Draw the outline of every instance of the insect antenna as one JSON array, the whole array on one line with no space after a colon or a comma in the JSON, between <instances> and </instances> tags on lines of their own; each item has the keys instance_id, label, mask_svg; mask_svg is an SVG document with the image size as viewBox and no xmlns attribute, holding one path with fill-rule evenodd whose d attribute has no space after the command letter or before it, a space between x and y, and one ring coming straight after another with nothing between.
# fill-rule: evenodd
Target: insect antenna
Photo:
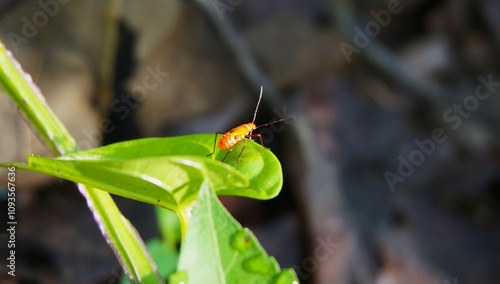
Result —
<instances>
[{"instance_id":1,"label":"insect antenna","mask_svg":"<svg viewBox=\"0 0 500 284\"><path fill-rule=\"evenodd\" d=\"M257 103L256 108L254 112L254 114L252 122L253 123L255 122L256 116L261 100L263 93L263 86L261 86L260 94L259 99Z\"/></svg>"},{"instance_id":2,"label":"insect antenna","mask_svg":"<svg viewBox=\"0 0 500 284\"><path fill-rule=\"evenodd\" d=\"M279 119L265 124L264 124L256 126L256 129L262 127L263 127L274 124L280 122L293 119L297 119L294 117L288 117L286 118Z\"/></svg>"},{"instance_id":3,"label":"insect antenna","mask_svg":"<svg viewBox=\"0 0 500 284\"><path fill-rule=\"evenodd\" d=\"M271 122L257 126L256 127L255 129L262 127L263 127L280 122L291 119L295 119L295 117L287 117L289 118L284 118ZM257 103L256 109L255 109L253 118L252 123L254 123L256 118L256 116L261 100L263 93L263 86L261 86L261 89L259 99ZM252 131L251 130L250 135L252 134Z\"/></svg>"}]
</instances>

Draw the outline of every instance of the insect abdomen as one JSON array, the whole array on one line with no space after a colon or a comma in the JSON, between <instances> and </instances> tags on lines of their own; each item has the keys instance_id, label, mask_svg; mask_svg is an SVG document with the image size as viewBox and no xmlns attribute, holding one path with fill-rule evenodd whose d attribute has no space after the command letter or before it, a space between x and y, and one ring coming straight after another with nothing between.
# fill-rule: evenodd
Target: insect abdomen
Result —
<instances>
[{"instance_id":1,"label":"insect abdomen","mask_svg":"<svg viewBox=\"0 0 500 284\"><path fill-rule=\"evenodd\" d=\"M222 150L228 149L234 146L252 131L256 129L256 125L252 123L247 123L245 124L244 124L234 128L228 132L223 135L220 139L218 143L218 147Z\"/></svg>"}]
</instances>

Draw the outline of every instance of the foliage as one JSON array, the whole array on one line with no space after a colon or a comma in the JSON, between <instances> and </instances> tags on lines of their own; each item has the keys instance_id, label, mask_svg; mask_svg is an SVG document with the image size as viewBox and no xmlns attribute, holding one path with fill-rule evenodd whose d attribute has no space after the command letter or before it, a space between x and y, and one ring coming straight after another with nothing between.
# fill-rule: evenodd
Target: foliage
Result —
<instances>
[{"instance_id":1,"label":"foliage","mask_svg":"<svg viewBox=\"0 0 500 284\"><path fill-rule=\"evenodd\" d=\"M218 161L227 153L219 150L213 157L207 158L213 147L215 134L201 134L167 138L150 138L127 141L80 152L74 140L46 104L38 89L0 43L0 83L52 151L59 156L55 158L30 155L27 163L7 163L0 166L37 171L77 182L88 203L101 230L120 261L130 280L139 283L162 283L162 277L142 240L128 220L121 214L108 193L114 194L160 206L172 210L179 215L183 240L177 272L171 276L171 283L202 283L209 279L209 283L299 283L293 270L280 270L276 261L267 255L250 231L242 228L218 201L215 194L228 194L266 200L277 195L282 187L282 175L280 163L270 151L251 141L246 141L246 147L239 160L238 156L243 143L223 163ZM166 266L171 264L177 256L171 253L172 246L163 249L157 242L151 242L150 246L161 255L169 255Z\"/></svg>"}]
</instances>

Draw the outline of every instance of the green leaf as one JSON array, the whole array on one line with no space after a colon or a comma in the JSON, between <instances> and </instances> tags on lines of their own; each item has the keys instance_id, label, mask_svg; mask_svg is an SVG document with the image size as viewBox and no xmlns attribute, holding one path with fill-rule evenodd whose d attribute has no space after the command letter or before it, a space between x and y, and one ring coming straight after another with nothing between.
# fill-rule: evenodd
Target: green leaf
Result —
<instances>
[{"instance_id":1,"label":"green leaf","mask_svg":"<svg viewBox=\"0 0 500 284\"><path fill-rule=\"evenodd\" d=\"M224 163L217 161L225 155L225 151L217 151L214 158L206 158L213 146L213 134L198 134L167 138L149 138L133 140L69 154L55 158L32 156L28 156L29 166L17 164L25 168L45 173L73 181L94 186L114 194L165 207L177 211L192 202L202 181L208 179L219 194L243 196L258 199L270 199L278 194L282 185L282 173L280 163L270 150L264 148L252 141L248 141L238 164L238 157L242 143L229 155Z\"/></svg>"},{"instance_id":2,"label":"green leaf","mask_svg":"<svg viewBox=\"0 0 500 284\"><path fill-rule=\"evenodd\" d=\"M126 141L84 151L76 152L60 158L62 159L89 160L126 160L149 157L159 157L185 155L205 157L213 151L215 134L195 134L191 135L163 138L148 138ZM282 173L281 166L278 160L271 151L250 140L245 139L246 146L241 155L240 160L238 164L238 156L244 144L243 141L229 154L224 163L231 166L241 172L250 181L250 185L246 188L219 188L214 186L217 190L217 194L235 195L264 200L275 197L281 189L282 185ZM223 159L228 150L223 151L217 150L215 154L208 159L215 161ZM225 174L232 174L230 171Z\"/></svg>"},{"instance_id":3,"label":"green leaf","mask_svg":"<svg viewBox=\"0 0 500 284\"><path fill-rule=\"evenodd\" d=\"M170 283L239 283L252 283L295 284L299 283L295 272L290 269L280 270L279 265L273 257L268 256L253 234L248 229L244 229L227 211L217 198L209 183L203 183L193 211L190 225L182 248L178 266L178 272L171 276Z\"/></svg>"},{"instance_id":4,"label":"green leaf","mask_svg":"<svg viewBox=\"0 0 500 284\"><path fill-rule=\"evenodd\" d=\"M65 157L55 158L29 156L29 169L54 175L66 179L96 187L113 194L164 207L178 212L188 207L194 200L203 181L208 179L215 186L219 188L245 188L250 184L244 175L228 165L200 157L192 156L178 156L152 157L124 160L101 159L97 160L70 160Z\"/></svg>"}]
</instances>

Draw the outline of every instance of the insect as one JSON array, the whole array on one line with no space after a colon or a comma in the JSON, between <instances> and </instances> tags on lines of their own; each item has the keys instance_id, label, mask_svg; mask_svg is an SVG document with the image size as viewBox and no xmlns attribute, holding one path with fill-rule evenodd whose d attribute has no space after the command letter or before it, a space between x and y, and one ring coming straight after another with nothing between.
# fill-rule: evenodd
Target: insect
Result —
<instances>
[{"instance_id":1,"label":"insect","mask_svg":"<svg viewBox=\"0 0 500 284\"><path fill-rule=\"evenodd\" d=\"M216 132L214 141L214 145L213 152L206 156L208 157L214 154L216 149L216 145L217 145L220 150L225 150L230 149L221 161L222 163L226 158L236 147L242 140L244 144L243 147L238 157L238 163L239 163L241 155L246 146L247 141L245 138L251 139L252 138L259 138L261 146L265 147L262 140L262 136L259 134L253 134L252 132L258 128L263 127L280 122L286 120L291 119L295 119L295 117L284 118L264 124L258 126L254 124L263 93L263 87L261 86L260 94L254 114L252 122L243 124L234 128L229 131L225 133L221 132ZM222 134L221 138L219 139L218 143L216 143L218 134Z\"/></svg>"}]
</instances>

